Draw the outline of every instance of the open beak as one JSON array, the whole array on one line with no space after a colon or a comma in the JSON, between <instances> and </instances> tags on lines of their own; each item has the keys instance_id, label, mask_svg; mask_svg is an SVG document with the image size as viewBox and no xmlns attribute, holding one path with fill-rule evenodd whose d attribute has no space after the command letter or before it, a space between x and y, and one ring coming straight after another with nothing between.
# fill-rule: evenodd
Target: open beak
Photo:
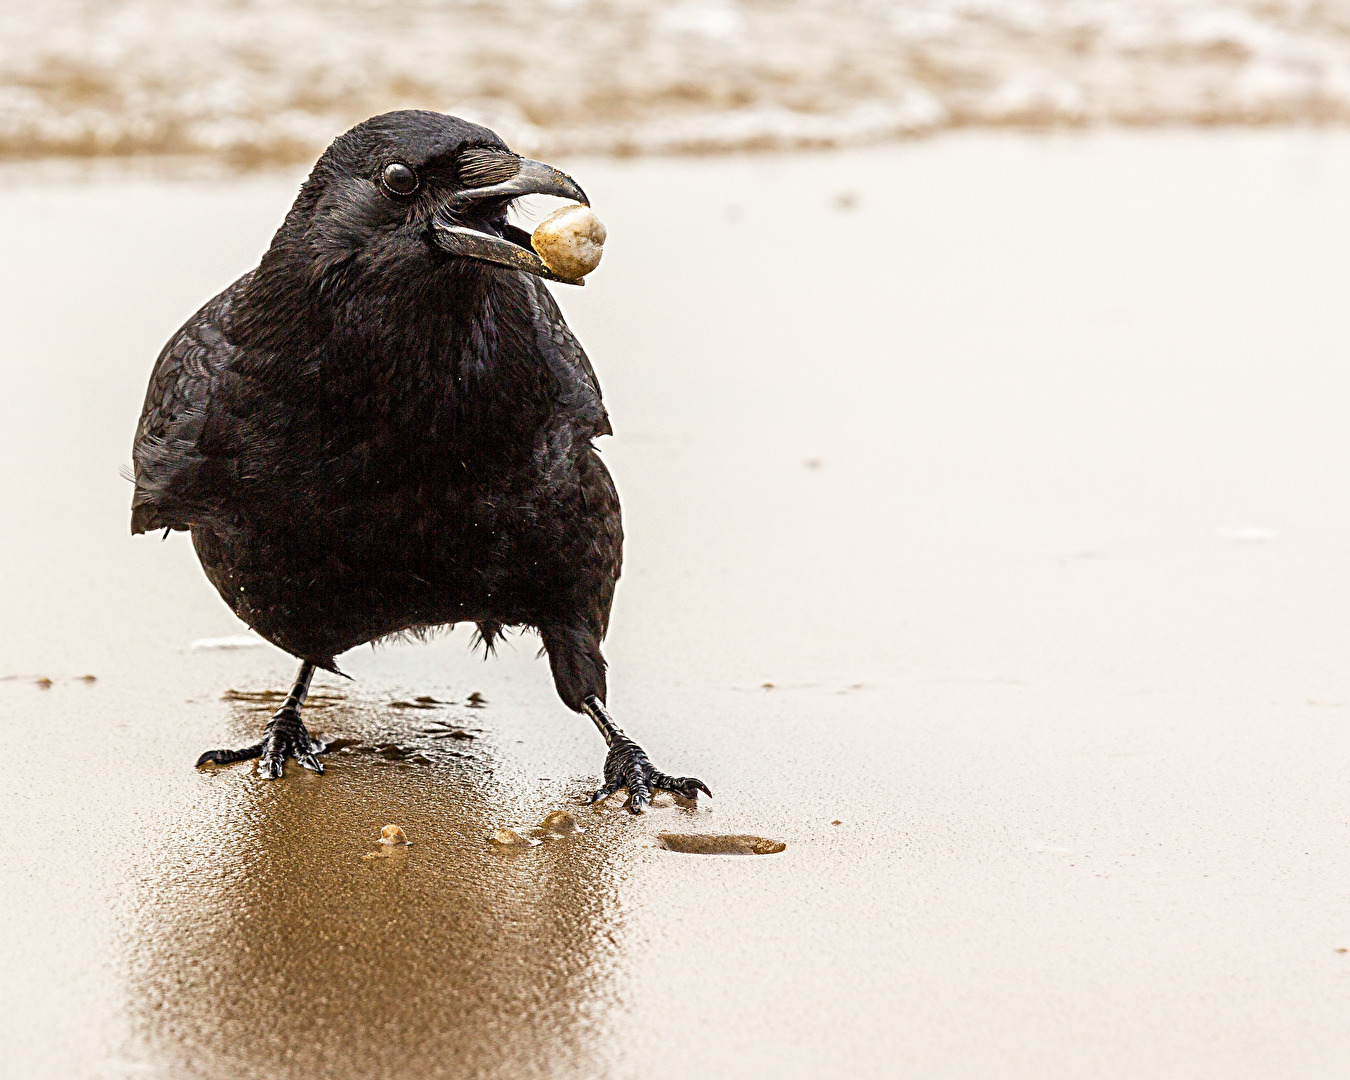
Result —
<instances>
[{"instance_id":1,"label":"open beak","mask_svg":"<svg viewBox=\"0 0 1350 1080\"><path fill-rule=\"evenodd\" d=\"M481 186L460 189L433 220L433 237L438 246L454 255L493 263L562 283L584 285L584 280L563 277L550 270L532 248L529 233L504 221L503 211L510 200L529 194L546 194L570 199L589 206L589 199L572 178L547 164L527 159L515 159L520 166L509 179ZM489 221L480 213L485 208L496 212Z\"/></svg>"}]
</instances>

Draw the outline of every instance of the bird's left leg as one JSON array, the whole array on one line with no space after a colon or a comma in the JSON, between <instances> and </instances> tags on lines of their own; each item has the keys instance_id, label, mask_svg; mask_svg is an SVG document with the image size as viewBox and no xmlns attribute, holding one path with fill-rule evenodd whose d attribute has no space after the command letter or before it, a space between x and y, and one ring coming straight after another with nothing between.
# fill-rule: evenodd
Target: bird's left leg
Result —
<instances>
[{"instance_id":1,"label":"bird's left leg","mask_svg":"<svg viewBox=\"0 0 1350 1080\"><path fill-rule=\"evenodd\" d=\"M559 695L569 707L590 716L609 746L604 766L604 785L592 794L590 802L599 802L625 787L629 795L628 809L634 814L642 813L657 790L668 790L688 799L696 799L699 791L711 796L711 792L701 779L671 776L654 767L642 748L618 727L605 707L605 664L596 635L577 627L548 627L541 630Z\"/></svg>"},{"instance_id":2,"label":"bird's left leg","mask_svg":"<svg viewBox=\"0 0 1350 1080\"><path fill-rule=\"evenodd\" d=\"M592 794L590 801L597 802L624 788L629 792L629 810L635 814L641 813L656 790L668 790L689 799L696 799L700 790L711 797L712 793L701 780L689 777L673 777L655 768L641 747L617 727L602 701L596 695L590 695L583 701L583 709L591 718L605 738L609 748L604 767L604 786Z\"/></svg>"}]
</instances>

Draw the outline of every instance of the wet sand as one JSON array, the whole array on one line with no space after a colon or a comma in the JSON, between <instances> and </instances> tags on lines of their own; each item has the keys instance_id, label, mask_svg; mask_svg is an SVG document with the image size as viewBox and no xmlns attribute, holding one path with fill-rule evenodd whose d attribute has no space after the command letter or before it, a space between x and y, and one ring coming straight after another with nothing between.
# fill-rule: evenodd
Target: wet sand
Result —
<instances>
[{"instance_id":1,"label":"wet sand","mask_svg":"<svg viewBox=\"0 0 1350 1080\"><path fill-rule=\"evenodd\" d=\"M972 134L865 153L713 160L570 162L610 229L606 260L585 289L556 292L598 368L618 434L604 449L625 501L629 556L608 645L614 713L665 770L702 776L717 795L696 808L661 805L642 818L575 805L597 779L604 749L590 725L561 708L531 637L484 665L466 635L347 654L352 680L318 679L311 727L347 741L324 774L262 784L247 766L195 773L198 752L252 738L293 665L272 647L192 650L192 642L242 633L202 576L185 537L130 539L123 464L153 356L191 310L254 262L293 196L295 175L216 182L132 179L84 183L11 169L0 192L2 345L0 655L5 857L0 866L0 1040L9 1070L26 1077L718 1076L1333 1077L1349 1068L1350 928L1350 499L1349 369L1350 136L1272 132L1029 137ZM698 855L661 847L661 833L765 836L788 845L778 855ZM565 807L586 831L516 850L487 843L495 828L529 826ZM407 849L375 844L387 822L407 830Z\"/></svg>"}]
</instances>

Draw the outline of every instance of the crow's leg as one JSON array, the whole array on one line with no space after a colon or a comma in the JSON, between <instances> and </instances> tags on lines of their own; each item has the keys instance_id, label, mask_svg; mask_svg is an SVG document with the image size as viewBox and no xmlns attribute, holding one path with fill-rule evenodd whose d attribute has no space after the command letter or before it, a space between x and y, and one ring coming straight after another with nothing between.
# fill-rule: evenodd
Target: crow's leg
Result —
<instances>
[{"instance_id":1,"label":"crow's leg","mask_svg":"<svg viewBox=\"0 0 1350 1080\"><path fill-rule=\"evenodd\" d=\"M618 728L598 696L590 695L583 701L583 710L591 717L610 747L604 765L604 786L593 793L590 800L593 804L626 787L629 795L628 807L633 814L642 813L656 790L668 790L689 799L696 799L700 790L711 797L711 792L701 780L689 777L673 777L655 768L641 747Z\"/></svg>"},{"instance_id":2,"label":"crow's leg","mask_svg":"<svg viewBox=\"0 0 1350 1080\"><path fill-rule=\"evenodd\" d=\"M699 791L712 794L701 780L688 777L673 777L655 768L641 747L618 728L604 705L606 691L605 662L599 648L598 636L588 630L572 626L548 626L541 629L558 693L568 707L590 716L610 747L604 766L604 785L592 795L591 802L597 802L626 787L629 795L628 809L635 814L642 813L657 790L667 790L694 800Z\"/></svg>"},{"instance_id":3,"label":"crow's leg","mask_svg":"<svg viewBox=\"0 0 1350 1080\"><path fill-rule=\"evenodd\" d=\"M315 756L327 751L328 745L311 737L301 719L301 711L316 666L306 660L302 665L292 688L281 708L274 714L264 730L263 738L256 743L237 750L214 750L202 754L196 762L197 767L210 763L222 765L260 757L257 772L264 779L277 779L282 775L285 758L293 757L305 768L318 773L325 771Z\"/></svg>"}]
</instances>

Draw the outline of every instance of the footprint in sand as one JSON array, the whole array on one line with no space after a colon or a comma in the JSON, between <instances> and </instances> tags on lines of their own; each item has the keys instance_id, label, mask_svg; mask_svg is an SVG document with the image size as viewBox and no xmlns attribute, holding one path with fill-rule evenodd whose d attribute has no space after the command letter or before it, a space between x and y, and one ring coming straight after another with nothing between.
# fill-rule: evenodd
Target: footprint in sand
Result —
<instances>
[{"instance_id":1,"label":"footprint in sand","mask_svg":"<svg viewBox=\"0 0 1350 1080\"><path fill-rule=\"evenodd\" d=\"M662 833L658 835L659 846L672 851L691 854L716 855L763 855L780 853L787 848L784 842L751 835L723 835Z\"/></svg>"}]
</instances>

